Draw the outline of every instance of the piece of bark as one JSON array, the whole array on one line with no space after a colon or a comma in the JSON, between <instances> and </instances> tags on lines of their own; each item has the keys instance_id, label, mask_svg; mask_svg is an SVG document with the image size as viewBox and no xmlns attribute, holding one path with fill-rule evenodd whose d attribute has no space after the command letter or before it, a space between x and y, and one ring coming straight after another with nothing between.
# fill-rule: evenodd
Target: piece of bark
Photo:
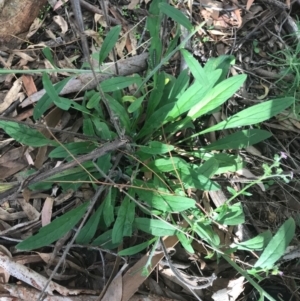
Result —
<instances>
[{"instance_id":1,"label":"piece of bark","mask_svg":"<svg viewBox=\"0 0 300 301\"><path fill-rule=\"evenodd\" d=\"M47 3L47 0L0 0L0 21L1 25L0 30L0 44L3 43L6 47L10 47L10 42L14 36L18 35L27 31L31 25L33 21L39 14L44 5Z\"/></svg>"},{"instance_id":2,"label":"piece of bark","mask_svg":"<svg viewBox=\"0 0 300 301\"><path fill-rule=\"evenodd\" d=\"M82 91L90 90L96 88L97 84L102 81L116 75L115 72L115 67L114 63L108 63L103 65L101 69L104 73L97 73L97 83L95 80L92 73L79 74L79 75L71 79L62 90L59 95L64 95L77 92ZM147 61L148 53L145 53L123 60L117 62L120 76L125 76L140 72L145 70L147 66ZM24 100L20 105L23 108L31 104L36 102L45 94L45 90L43 88L42 90L32 95Z\"/></svg>"}]
</instances>

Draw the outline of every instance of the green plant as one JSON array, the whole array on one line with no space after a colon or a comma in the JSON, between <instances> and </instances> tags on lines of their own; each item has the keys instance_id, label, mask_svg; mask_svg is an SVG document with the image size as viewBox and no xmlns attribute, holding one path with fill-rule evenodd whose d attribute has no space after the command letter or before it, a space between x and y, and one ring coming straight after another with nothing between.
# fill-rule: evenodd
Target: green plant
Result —
<instances>
[{"instance_id":1,"label":"green plant","mask_svg":"<svg viewBox=\"0 0 300 301\"><path fill-rule=\"evenodd\" d=\"M99 26L97 31L100 37L102 37L104 34L104 29L101 25Z\"/></svg>"},{"instance_id":2,"label":"green plant","mask_svg":"<svg viewBox=\"0 0 300 301\"><path fill-rule=\"evenodd\" d=\"M128 10L126 6L125 6L123 7L122 8L122 15L124 16L128 16Z\"/></svg>"},{"instance_id":3,"label":"green plant","mask_svg":"<svg viewBox=\"0 0 300 301\"><path fill-rule=\"evenodd\" d=\"M285 44L285 48L279 51L274 55L270 54L270 56L274 58L273 63L269 63L269 65L279 68L280 77L276 82L283 91L284 91L285 95L297 95L297 99L299 94L300 74L300 61L299 56L300 50L300 46L298 42L298 38L299 30L296 32L291 34L284 37L286 41L289 40L297 40L290 45ZM299 27L299 20L297 23Z\"/></svg>"},{"instance_id":4,"label":"green plant","mask_svg":"<svg viewBox=\"0 0 300 301\"><path fill-rule=\"evenodd\" d=\"M253 40L253 44L254 52L258 54L260 52L260 48L258 46L258 41L257 40Z\"/></svg>"},{"instance_id":5,"label":"green plant","mask_svg":"<svg viewBox=\"0 0 300 301\"><path fill-rule=\"evenodd\" d=\"M260 272L274 269L276 262L282 254L283 247L269 262L266 258L272 247L285 240L285 247L289 244L294 232L293 220L289 219L272 239L269 234L259 236L256 240L232 246L222 246L219 237L212 227L216 223L224 226L244 223L244 216L241 203L235 200L239 195L245 194L252 185L271 176L274 168L279 168L279 158L275 158L273 166L265 166L265 175L234 194L225 204L206 214L198 208L196 202L189 194L190 189L205 190L219 190L220 186L212 177L229 171L234 172L245 166L240 156L225 153L220 151L244 148L269 138L271 134L265 130L248 128L271 118L290 106L295 102L293 96L275 99L247 108L208 128L202 126L206 117L216 110L238 90L247 78L242 74L227 79L228 70L235 60L232 56L222 56L210 59L203 68L192 55L182 47L184 42L178 46L179 30L164 53L160 36L160 27L164 14L189 30L191 36L197 31L182 13L160 0L153 0L150 6L147 28L151 37L151 44L149 50L149 69L144 79L139 75L125 77L119 76L101 82L100 86L108 102L110 117L104 107L103 100L97 90L87 91L81 104L58 95L69 79L67 78L54 86L45 72L42 78L44 87L47 93L34 108L34 119L39 120L52 104L64 110L76 110L83 115L83 133L88 136L97 137L105 141L113 141L124 134L130 138L127 148L122 151L124 163L118 165L118 172L113 173L113 155L108 153L94 161L90 160L38 183L30 184L29 189L49 189L53 182L59 183L63 191L78 189L82 182L89 182L96 187L101 183L106 190L101 203L78 234L76 242L82 244L93 244L108 249L116 248L123 240L137 230L146 233L146 239L142 243L121 251L120 255L134 254L148 248L162 236L175 235L186 250L193 253L192 241L198 237L205 241L212 250L227 260L252 283L257 285L247 272L243 271L225 255L239 249L264 250L252 275L258 276ZM14 122L0 121L0 126L16 141L35 147L46 145L55 146L49 155L50 158L65 158L70 162L75 156L92 152L98 148L98 143L91 141L74 142L62 145L57 141L48 139L34 129ZM21 250L30 250L50 244L59 238L53 231L62 235L72 228L84 215L87 205L84 203L41 229L39 233L18 244L17 248ZM163 66L176 51L180 51L186 62L193 77L192 82L187 69L175 77L161 70ZM185 146L194 137L201 137L208 132L237 129L235 132L208 145L196 148ZM115 44L121 29L117 25L108 34L103 43L98 59L101 65ZM197 133L191 136L176 138L176 134L188 129L192 129ZM177 213L186 222L186 226L178 225L173 213ZM137 86L135 93L129 92L128 86ZM101 229L102 234L97 237L97 229ZM226 247L226 254L222 250ZM120 127L119 131L114 124ZM189 157L195 158L192 162Z\"/></svg>"}]
</instances>

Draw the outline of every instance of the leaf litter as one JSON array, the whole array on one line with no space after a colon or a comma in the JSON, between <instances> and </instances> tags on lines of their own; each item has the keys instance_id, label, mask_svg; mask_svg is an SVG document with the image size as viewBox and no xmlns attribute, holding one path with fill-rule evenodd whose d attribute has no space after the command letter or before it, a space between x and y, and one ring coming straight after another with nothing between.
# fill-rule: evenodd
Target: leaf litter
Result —
<instances>
[{"instance_id":1,"label":"leaf litter","mask_svg":"<svg viewBox=\"0 0 300 301\"><path fill-rule=\"evenodd\" d=\"M273 135L267 141L256 144L259 154L251 152L245 134L241 137L239 154L247 164L247 169L241 168L223 174L220 169L235 155L230 144L227 158L218 161L213 179L218 181L222 191L209 191L209 196L198 188L189 194L205 214L213 220L213 227L189 225L205 241L198 239L191 240L188 234L165 237L166 249L176 246L176 252L171 259L179 264L184 261L190 263L181 274L196 275L203 273L207 277L214 273L218 276L210 288L199 292L188 290L174 275L171 268L159 268L158 263L162 261L164 254L139 253L128 258L131 267L122 275L120 271L128 265L116 255L115 250L121 251L118 238L115 246L110 239L111 234L103 235L107 225L115 220L113 211L110 219L102 218L109 208L121 211L116 199L108 198L105 203L105 211L98 204L101 223L97 227L98 241L103 240L103 248L84 248L74 245L63 265L46 290L50 301L54 289L63 296L68 295L68 300L78 300L69 295L79 294L87 300L97 300L101 291L102 300L129 300L139 288L150 297L153 292L171 300L207 299L220 300L236 300L239 296L246 300L249 288L244 277L238 277L235 270L225 261L219 258L211 247L218 241L224 246L232 245L236 234L234 227L221 225L220 221L237 218L231 208L224 206L232 194L242 192L248 177L256 180L263 175L262 163L269 163L280 151L288 154L283 159L283 177L296 180L299 172L298 161L298 141L288 133L298 132L298 105L292 98L298 92L296 87L290 97L278 100L279 107L267 106L268 98L281 97L287 86L297 87L296 53L282 52L285 48L292 49L294 36L287 37L288 27L282 26L280 32L272 17L284 24L281 18L282 8L291 5L270 0L265 3L204 1L200 3L178 4L176 8L191 12L193 24L171 7L161 3L161 11L176 21L167 25L166 35L176 38L175 22L187 27L200 24L204 19L210 28L198 29L198 39L193 38L190 53L208 69L210 57L218 57L230 53L236 57L236 63L229 68L229 74L234 75L242 71L248 76L236 98L205 110L205 114L221 105L223 113L219 122L200 128L205 136L204 141L194 140L194 149L202 159L209 154L203 151L225 142L231 136L240 138L231 128L237 129L242 121L244 125L256 123L243 121L250 117L245 108L254 104L259 100L258 109L252 117ZM2 245L10 248L40 230L54 235L45 246L33 269L24 264L30 264L30 255L20 264L11 258L17 258L17 252L1 252L2 269L7 274L1 285L3 289L22 300L37 300L65 247L76 228L77 220L62 222L69 226L61 233L60 227L47 231L51 217L59 225L59 220L86 201L92 199L96 168L91 164L85 164L85 176L78 170L74 172L73 183L64 183L67 175L50 184L25 189L14 198L2 204L1 227ZM8 74L2 79L2 88L5 96L1 105L2 128L18 142L12 141L5 133L1 132L1 191L5 191L12 185L21 184L32 172L31 164L41 171L53 168L48 162L49 144L80 142L83 134L93 140L99 134L89 119L80 118L75 106L71 112L49 106L42 111L47 125L58 130L55 141L46 127L32 122L33 111L32 104L39 101L44 93L39 71L16 79ZM276 177L268 176L265 182L259 181L249 189L249 195L240 193L239 197L251 226L249 230L245 222L240 230L251 234L252 238L268 229L274 234L268 245L263 239L261 247L266 247L260 258L255 265L244 259L245 251L231 250L231 255L239 257L239 263L264 268L274 267L289 244L297 245L294 220L299 225L298 213L299 207L297 181L280 181ZM21 45L7 52L1 62L5 68L31 70L50 69L49 80L54 84L80 65L80 43L76 43L76 24L66 16L62 4L58 2L28 36L32 42L32 46ZM144 32L151 3L131 1L123 4L116 3L106 8L111 21L121 25L120 39L115 42L118 56L125 59L118 64L120 75L126 76L140 73L146 69L146 56L139 47L145 50L152 46L148 34ZM180 220L175 227L158 220L155 227L149 227L147 223L152 220L142 216L129 223L126 217L121 224L129 237L123 239L126 246L134 247L143 241L133 231L132 225L154 235L172 235L185 228ZM77 102L86 102L86 96L81 92L97 88L91 74L79 74L52 95L56 98L76 92ZM94 29L84 31L92 40L91 51L96 53L104 42L100 32L109 32L107 21L83 8L86 27ZM300 256L284 254L287 261L280 261L278 275L270 278L274 286L282 281L292 291L288 269L297 270L293 262ZM176 138L182 140L194 135L199 128L197 117L203 114L197 106L189 109L186 122L193 122L195 126L192 132L174 127ZM145 208L153 207L152 215L158 214L156 210L168 211L168 206L172 199L164 198L161 190L162 199L166 204L151 203L151 194L146 194ZM169 172L164 180L175 188L187 185L182 182L185 166L182 171ZM179 57L174 55L164 67L166 73L177 77ZM115 65L102 59L107 56L113 61L113 53L109 50L100 60L106 73L114 72ZM39 45L49 45L56 56L57 63L37 49ZM155 278L154 267L160 276L152 290L144 284L147 279ZM195 207L175 203L169 209L173 213ZM145 173L156 184L163 179L157 178L155 169ZM9 281L9 274L22 281L22 286ZM142 163L146 165L150 156L145 149ZM177 148L169 150L171 161L176 155ZM60 39L55 36L57 32L64 40L64 48L60 48ZM281 248L278 254L274 254L273 249L276 244ZM26 123L12 124L8 130L9 122L18 120ZM37 291L24 287L24 282L34 287ZM58 72L56 65L70 70ZM131 189L125 182L119 189ZM247 240L240 236L239 242L245 245ZM13 136L22 128L22 137ZM43 25L48 35L38 31ZM155 65L155 58L153 49L150 58ZM102 81L112 75L101 76L97 79ZM109 133L102 123L101 132ZM95 69L100 64L95 55ZM175 138L161 142L174 143ZM145 181L145 189L153 189ZM41 248L36 239L34 248ZM64 131L75 135L64 136ZM96 27L90 24L94 17ZM276 118L263 122L276 114ZM55 246L46 247L57 240ZM197 76L189 65L196 81ZM207 235L212 230L210 242ZM135 192L142 199L144 194ZM132 207L131 201L123 199ZM269 58L269 53L278 55ZM180 252L181 244L186 248ZM263 113L270 109L268 116ZM126 58L131 53L133 59ZM216 134L209 137L208 132ZM142 38L146 43L141 46ZM61 238L64 232L68 236Z\"/></svg>"}]
</instances>

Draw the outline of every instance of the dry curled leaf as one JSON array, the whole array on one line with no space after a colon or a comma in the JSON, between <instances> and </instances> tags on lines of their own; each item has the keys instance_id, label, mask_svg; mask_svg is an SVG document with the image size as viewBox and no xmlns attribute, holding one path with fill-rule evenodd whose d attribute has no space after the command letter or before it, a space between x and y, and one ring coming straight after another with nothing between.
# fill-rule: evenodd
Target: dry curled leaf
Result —
<instances>
[{"instance_id":1,"label":"dry curled leaf","mask_svg":"<svg viewBox=\"0 0 300 301\"><path fill-rule=\"evenodd\" d=\"M61 29L61 33L64 34L66 33L68 29L68 25L66 21L61 16L57 15L58 16L54 16L53 19L56 24L58 24L58 25Z\"/></svg>"}]
</instances>

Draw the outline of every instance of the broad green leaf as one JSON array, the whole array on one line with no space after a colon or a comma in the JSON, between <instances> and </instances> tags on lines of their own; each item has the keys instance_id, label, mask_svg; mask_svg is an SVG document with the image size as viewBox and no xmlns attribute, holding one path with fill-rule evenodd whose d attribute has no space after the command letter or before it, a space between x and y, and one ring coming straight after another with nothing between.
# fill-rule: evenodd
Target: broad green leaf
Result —
<instances>
[{"instance_id":1,"label":"broad green leaf","mask_svg":"<svg viewBox=\"0 0 300 301\"><path fill-rule=\"evenodd\" d=\"M80 220L86 211L86 210L90 202L86 202L74 209L55 219L49 224L43 227L39 230L38 234L32 236L26 239L20 243L16 245L16 248L20 250L27 251L40 248L48 245L59 239L65 235L69 231L75 227L75 226Z\"/></svg>"},{"instance_id":2,"label":"broad green leaf","mask_svg":"<svg viewBox=\"0 0 300 301\"><path fill-rule=\"evenodd\" d=\"M98 158L96 163L99 168L101 169L104 174L108 174L108 172L110 169L112 165L111 160L111 154L109 153L106 154Z\"/></svg>"},{"instance_id":3,"label":"broad green leaf","mask_svg":"<svg viewBox=\"0 0 300 301\"><path fill-rule=\"evenodd\" d=\"M102 248L109 249L113 249L117 247L118 247L119 243L112 243L112 229L109 230L102 234L93 241L91 245L96 246L101 246Z\"/></svg>"},{"instance_id":4,"label":"broad green leaf","mask_svg":"<svg viewBox=\"0 0 300 301\"><path fill-rule=\"evenodd\" d=\"M222 211L215 217L215 221L216 221L221 224L228 225L236 225L241 224L245 222L245 219L242 206L241 203L236 203L236 204L228 206L227 205L223 205L223 206L216 209L215 211Z\"/></svg>"},{"instance_id":5,"label":"broad green leaf","mask_svg":"<svg viewBox=\"0 0 300 301\"><path fill-rule=\"evenodd\" d=\"M209 112L221 105L235 93L241 86L246 79L247 75L238 75L227 79L223 81L214 87L206 94L204 98L199 101L196 105L191 108L187 115L187 116L193 120Z\"/></svg>"},{"instance_id":6,"label":"broad green leaf","mask_svg":"<svg viewBox=\"0 0 300 301\"><path fill-rule=\"evenodd\" d=\"M286 249L294 237L295 233L295 222L293 218L289 218L279 229L275 235L270 241L258 260L253 267L264 269L269 269L273 268L275 263L283 256Z\"/></svg>"},{"instance_id":7,"label":"broad green leaf","mask_svg":"<svg viewBox=\"0 0 300 301\"><path fill-rule=\"evenodd\" d=\"M70 101L70 104L71 108L72 108L78 111L83 113L90 114L90 111L85 107L75 101L71 101L71 100L68 99L68 101ZM63 99L67 99L65 98L60 98Z\"/></svg>"},{"instance_id":8,"label":"broad green leaf","mask_svg":"<svg viewBox=\"0 0 300 301\"><path fill-rule=\"evenodd\" d=\"M127 110L129 113L133 113L139 109L141 108L143 102L146 95L144 95L135 100L131 103Z\"/></svg>"},{"instance_id":9,"label":"broad green leaf","mask_svg":"<svg viewBox=\"0 0 300 301\"><path fill-rule=\"evenodd\" d=\"M99 103L101 98L99 92L94 92L92 96L89 98L86 106L88 109L92 109L97 107L98 105L99 107Z\"/></svg>"},{"instance_id":10,"label":"broad green leaf","mask_svg":"<svg viewBox=\"0 0 300 301\"><path fill-rule=\"evenodd\" d=\"M102 81L100 85L103 92L112 92L117 90L121 90L133 84L138 84L141 80L139 76L125 77L120 76L118 77L112 78Z\"/></svg>"},{"instance_id":11,"label":"broad green leaf","mask_svg":"<svg viewBox=\"0 0 300 301\"><path fill-rule=\"evenodd\" d=\"M221 130L243 126L251 125L253 124L257 124L269 119L274 116L278 114L288 107L292 105L296 100L292 97L284 97L286 98L281 98L267 101L260 104L255 105L244 110L232 116L220 123L199 133L202 134L214 131Z\"/></svg>"},{"instance_id":12,"label":"broad green leaf","mask_svg":"<svg viewBox=\"0 0 300 301\"><path fill-rule=\"evenodd\" d=\"M144 79L141 85L139 86L138 91L144 86L144 84L148 83L150 78L156 74L163 64L167 63L174 54L185 45L190 38L200 29L201 29L205 22L203 22L198 26L192 30L192 32L187 35L175 49L163 57L160 61L160 62L156 67L150 66L150 69L152 69ZM153 37L152 37L150 50L155 50L154 54L155 53L157 48L153 48L157 46L152 42L154 41ZM152 58L153 52L152 54L149 50L150 54L149 58ZM161 54L161 46L159 50ZM154 45L153 47L152 49L152 45Z\"/></svg>"},{"instance_id":13,"label":"broad green leaf","mask_svg":"<svg viewBox=\"0 0 300 301\"><path fill-rule=\"evenodd\" d=\"M138 134L137 139L143 138L145 136L151 134L157 129L161 127L166 120L166 118L174 106L174 102L169 104L165 105L154 112L152 116L151 116L146 120L145 124Z\"/></svg>"},{"instance_id":14,"label":"broad green leaf","mask_svg":"<svg viewBox=\"0 0 300 301\"><path fill-rule=\"evenodd\" d=\"M170 92L169 99L171 99L171 102L173 102L181 96L184 92L188 86L190 78L188 74L188 69L186 69L182 71L176 79L176 80Z\"/></svg>"},{"instance_id":15,"label":"broad green leaf","mask_svg":"<svg viewBox=\"0 0 300 301\"><path fill-rule=\"evenodd\" d=\"M42 80L44 88L45 89L47 94L58 107L64 110L68 110L70 106L69 102L64 103L66 102L61 101L59 96L57 92L49 78L49 76L47 73L43 73Z\"/></svg>"},{"instance_id":16,"label":"broad green leaf","mask_svg":"<svg viewBox=\"0 0 300 301\"><path fill-rule=\"evenodd\" d=\"M99 64L101 65L104 61L108 55L109 53L113 48L117 41L121 30L121 26L120 25L116 25L118 26L113 27L106 36L101 46L101 49L99 55Z\"/></svg>"},{"instance_id":17,"label":"broad green leaf","mask_svg":"<svg viewBox=\"0 0 300 301\"><path fill-rule=\"evenodd\" d=\"M211 225L207 225L203 223L197 223L193 226L193 230L203 239L210 243L214 246L218 246L220 243L220 239L219 237L212 228Z\"/></svg>"},{"instance_id":18,"label":"broad green leaf","mask_svg":"<svg viewBox=\"0 0 300 301\"><path fill-rule=\"evenodd\" d=\"M193 56L193 55L186 50L185 49L181 49L181 52L183 56L185 61L189 67L190 72L191 72L195 79L199 83L205 86L208 86L209 84L208 80L207 75L204 70L200 64Z\"/></svg>"},{"instance_id":19,"label":"broad green leaf","mask_svg":"<svg viewBox=\"0 0 300 301\"><path fill-rule=\"evenodd\" d=\"M71 107L71 101L69 99L57 96L57 97L53 99L54 104L59 108L65 111L68 111Z\"/></svg>"},{"instance_id":20,"label":"broad green leaf","mask_svg":"<svg viewBox=\"0 0 300 301\"><path fill-rule=\"evenodd\" d=\"M90 242L93 238L97 230L102 211L102 207L99 206L97 210L92 214L84 226L80 231L76 239L76 243L85 245L90 243Z\"/></svg>"},{"instance_id":21,"label":"broad green leaf","mask_svg":"<svg viewBox=\"0 0 300 301\"><path fill-rule=\"evenodd\" d=\"M190 31L194 28L188 19L181 11L166 3L160 3L159 6L162 12L171 18L176 22L188 29Z\"/></svg>"},{"instance_id":22,"label":"broad green leaf","mask_svg":"<svg viewBox=\"0 0 300 301\"><path fill-rule=\"evenodd\" d=\"M91 118L84 118L83 123L83 133L88 136L92 136L95 137L96 135Z\"/></svg>"},{"instance_id":23,"label":"broad green leaf","mask_svg":"<svg viewBox=\"0 0 300 301\"><path fill-rule=\"evenodd\" d=\"M210 191L214 191L222 189L221 188L219 184L211 180L207 177L194 171L191 168L189 174L179 173L180 179L186 189L190 188L194 188L202 190ZM177 174L173 173L175 177L176 175Z\"/></svg>"},{"instance_id":24,"label":"broad green leaf","mask_svg":"<svg viewBox=\"0 0 300 301\"><path fill-rule=\"evenodd\" d=\"M163 93L165 85L165 74L166 73L162 72L158 74L157 74L155 78L154 87L150 94L147 107L146 115L147 117L152 115L159 104L161 100Z\"/></svg>"},{"instance_id":25,"label":"broad green leaf","mask_svg":"<svg viewBox=\"0 0 300 301\"><path fill-rule=\"evenodd\" d=\"M110 108L117 118L119 118L121 124L125 129L127 133L130 131L130 120L125 108L116 100L112 97L110 95L106 95L108 102Z\"/></svg>"},{"instance_id":26,"label":"broad green leaf","mask_svg":"<svg viewBox=\"0 0 300 301\"><path fill-rule=\"evenodd\" d=\"M104 140L111 140L112 138L112 136L108 126L105 122L100 122L102 121L98 119L100 118L96 116L92 116L92 118L91 118L93 125L94 123L95 130L98 136Z\"/></svg>"},{"instance_id":27,"label":"broad green leaf","mask_svg":"<svg viewBox=\"0 0 300 301\"><path fill-rule=\"evenodd\" d=\"M210 58L204 66L204 70L206 74L209 74L215 70L218 69L222 70L222 72L216 83L220 83L222 81L227 77L230 66L235 64L235 57L232 55L221 55L216 58Z\"/></svg>"},{"instance_id":28,"label":"broad green leaf","mask_svg":"<svg viewBox=\"0 0 300 301\"><path fill-rule=\"evenodd\" d=\"M261 233L255 237L246 241L231 244L230 247L234 248L235 247L240 250L255 251L259 251L263 250L268 243L269 243L272 238L272 235L270 230L264 231L266 232Z\"/></svg>"},{"instance_id":29,"label":"broad green leaf","mask_svg":"<svg viewBox=\"0 0 300 301\"><path fill-rule=\"evenodd\" d=\"M194 123L190 120L179 118L174 122L171 122L165 125L163 129L165 134L167 134L169 138L170 137L174 136L180 133L182 135L184 133L181 133L185 129L190 129L194 130L195 128Z\"/></svg>"},{"instance_id":30,"label":"broad green leaf","mask_svg":"<svg viewBox=\"0 0 300 301\"><path fill-rule=\"evenodd\" d=\"M187 252L192 253L190 254L194 254L195 253L193 248L191 244L192 244L193 240L189 238L187 238L187 237L184 233L180 232L179 233L178 231L177 236L180 242Z\"/></svg>"},{"instance_id":31,"label":"broad green leaf","mask_svg":"<svg viewBox=\"0 0 300 301\"><path fill-rule=\"evenodd\" d=\"M81 112L89 114L90 112L90 111L81 105L76 102L70 100L70 99L62 97L57 96L57 97L53 99L54 104L61 109L66 111L70 109L71 108L75 109Z\"/></svg>"},{"instance_id":32,"label":"broad green leaf","mask_svg":"<svg viewBox=\"0 0 300 301\"><path fill-rule=\"evenodd\" d=\"M97 146L93 142L87 141L83 141L85 142L75 142L64 144L64 147L60 146L59 146L50 152L49 155L50 158L62 158L66 159L70 156L70 152L73 156L88 153L94 150Z\"/></svg>"},{"instance_id":33,"label":"broad green leaf","mask_svg":"<svg viewBox=\"0 0 300 301\"><path fill-rule=\"evenodd\" d=\"M118 253L119 256L128 256L133 255L139 253L151 245L157 239L155 238L150 240L149 240L140 244L134 246L123 250L119 252Z\"/></svg>"},{"instance_id":34,"label":"broad green leaf","mask_svg":"<svg viewBox=\"0 0 300 301\"><path fill-rule=\"evenodd\" d=\"M166 222L160 220L145 218L135 218L134 223L135 227L140 230L153 235L161 237L162 236L169 236L177 234L177 232L176 227Z\"/></svg>"},{"instance_id":35,"label":"broad green leaf","mask_svg":"<svg viewBox=\"0 0 300 301\"><path fill-rule=\"evenodd\" d=\"M49 108L53 102L53 100L50 95L46 92L39 100L35 106L34 108L33 115L34 119L36 120L40 118ZM61 92L64 87L68 82L71 78L69 77L54 85L54 89L55 89L57 96Z\"/></svg>"},{"instance_id":36,"label":"broad green leaf","mask_svg":"<svg viewBox=\"0 0 300 301\"><path fill-rule=\"evenodd\" d=\"M9 121L0 120L0 128L3 128L4 130L7 134L18 142L24 144L28 146L38 147L48 145L52 145L56 146L59 144L55 141L52 141L48 139L42 134L38 131L26 125L20 123Z\"/></svg>"},{"instance_id":37,"label":"broad green leaf","mask_svg":"<svg viewBox=\"0 0 300 301\"><path fill-rule=\"evenodd\" d=\"M190 155L199 158L203 160L208 160L212 158L213 158L217 161L219 166L217 172L216 170L215 174L220 174L228 172L234 172L243 168L245 164L244 163L243 159L239 156L235 156L224 153L215 154L211 153L206 153L204 154L200 152L191 152Z\"/></svg>"},{"instance_id":38,"label":"broad green leaf","mask_svg":"<svg viewBox=\"0 0 300 301\"><path fill-rule=\"evenodd\" d=\"M215 183L205 176L193 170L183 159L176 157L171 157L173 158L158 159L149 163L148 166L150 170L162 172L172 172L172 176L178 177L179 175L179 179L183 184L185 188L195 188L203 190L219 190L220 186L216 183ZM142 170L146 170L144 167Z\"/></svg>"},{"instance_id":39,"label":"broad green leaf","mask_svg":"<svg viewBox=\"0 0 300 301\"><path fill-rule=\"evenodd\" d=\"M112 243L119 243L121 242L123 237L126 236L131 236L132 232L132 224L134 219L135 211L135 203L131 201L128 197L125 197L119 209L116 221L115 222L113 227L112 238Z\"/></svg>"},{"instance_id":40,"label":"broad green leaf","mask_svg":"<svg viewBox=\"0 0 300 301\"><path fill-rule=\"evenodd\" d=\"M110 187L108 193L103 202L104 202L103 215L103 219L106 226L107 227L109 227L114 221L114 205L113 205L115 201L117 193L116 189Z\"/></svg>"},{"instance_id":41,"label":"broad green leaf","mask_svg":"<svg viewBox=\"0 0 300 301\"><path fill-rule=\"evenodd\" d=\"M163 16L160 12L159 5L160 1L162 0L152 0L149 9L149 15L147 18L146 27L149 32L151 41L149 51L149 58L148 60L149 64L149 68L152 69L156 66L159 65L162 52L162 42L160 38L161 21ZM152 76L151 74L150 79Z\"/></svg>"},{"instance_id":42,"label":"broad green leaf","mask_svg":"<svg viewBox=\"0 0 300 301\"><path fill-rule=\"evenodd\" d=\"M193 199L181 196L168 195L168 194L151 191L147 190L137 189L135 191L138 195L141 201L146 202L151 208L155 208L164 212L181 212L186 210L190 208L195 208L195 200Z\"/></svg>"},{"instance_id":43,"label":"broad green leaf","mask_svg":"<svg viewBox=\"0 0 300 301\"><path fill-rule=\"evenodd\" d=\"M202 175L208 178L209 178L215 174L217 172L219 165L218 161L214 158L210 158L210 159L203 163L200 167L195 170L197 174Z\"/></svg>"},{"instance_id":44,"label":"broad green leaf","mask_svg":"<svg viewBox=\"0 0 300 301\"><path fill-rule=\"evenodd\" d=\"M148 146L140 146L139 151L144 152L142 153L150 154L154 155L167 153L171 152L174 148L174 146L162 143L158 141L150 141Z\"/></svg>"},{"instance_id":45,"label":"broad green leaf","mask_svg":"<svg viewBox=\"0 0 300 301\"><path fill-rule=\"evenodd\" d=\"M168 172L177 170L182 171L187 174L189 173L190 169L189 165L181 158L177 157L172 157L168 158L164 158L155 160L150 162L147 166L149 167L148 169L144 168L141 170L151 170L163 172Z\"/></svg>"},{"instance_id":46,"label":"broad green leaf","mask_svg":"<svg viewBox=\"0 0 300 301\"><path fill-rule=\"evenodd\" d=\"M221 73L221 70L216 70L212 72L212 73L208 75L208 78L210 85L204 86L198 82L197 81L190 86L179 98L176 102L173 109L169 112L168 118L170 121L174 121L176 119L182 114L188 111L200 102L210 90L211 90Z\"/></svg>"},{"instance_id":47,"label":"broad green leaf","mask_svg":"<svg viewBox=\"0 0 300 301\"><path fill-rule=\"evenodd\" d=\"M264 130L256 129L246 129L248 130L244 130L236 132L223 138L218 140L203 148L206 151L216 150L237 149L245 148L251 145L255 144L259 142L267 139L273 135L269 132Z\"/></svg>"}]
</instances>

